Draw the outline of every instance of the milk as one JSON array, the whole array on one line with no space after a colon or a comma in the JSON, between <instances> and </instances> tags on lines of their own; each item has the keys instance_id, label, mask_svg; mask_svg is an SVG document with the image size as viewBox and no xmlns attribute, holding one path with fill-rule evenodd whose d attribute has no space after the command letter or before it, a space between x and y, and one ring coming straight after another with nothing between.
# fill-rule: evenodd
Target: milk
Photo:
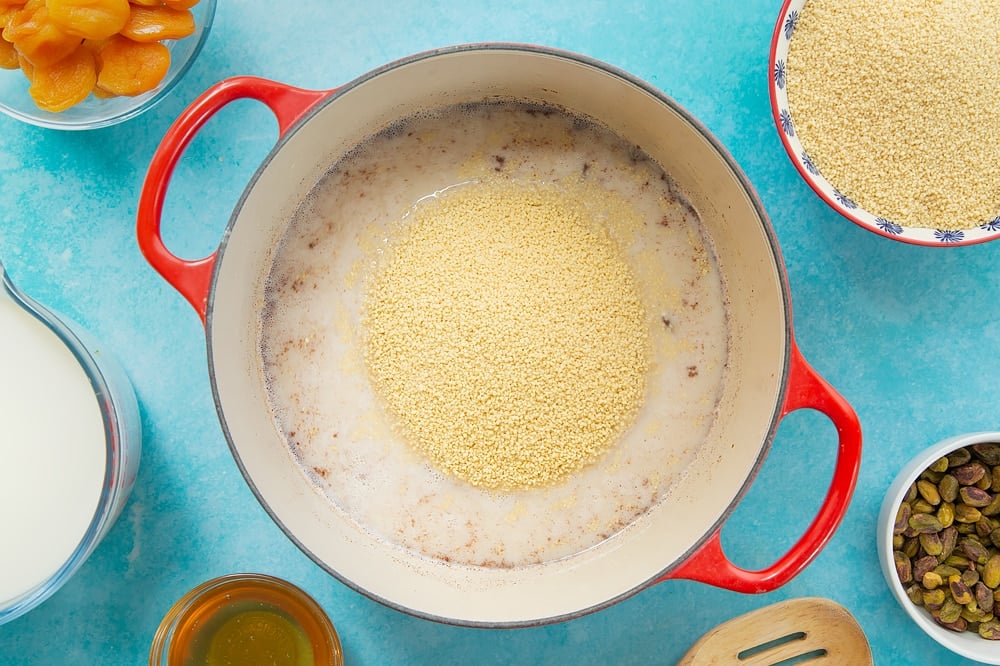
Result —
<instances>
[{"instance_id":1,"label":"milk","mask_svg":"<svg viewBox=\"0 0 1000 666\"><path fill-rule=\"evenodd\" d=\"M501 104L462 108L411 119L370 140L329 171L291 221L270 272L260 336L261 362L276 426L309 481L361 529L392 546L456 564L502 568L531 566L572 556L622 532L669 494L696 454L714 420L726 366L729 330L724 284L698 214L672 180L642 152L601 126L552 110ZM499 176L529 183L576 183L583 197L589 187L601 194L594 201L621 201L621 207L601 211L595 202L595 217L626 255L649 318L647 324L653 348L645 402L628 431L603 459L553 487L505 493L483 491L436 470L413 451L387 414L373 388L362 355L364 286L391 252L399 225L405 225L411 209L443 190Z\"/></svg>"},{"instance_id":2,"label":"milk","mask_svg":"<svg viewBox=\"0 0 1000 666\"><path fill-rule=\"evenodd\" d=\"M0 612L19 601L51 578L69 560L83 540L97 510L106 472L106 436L102 413L89 377L70 349L52 330L24 309L0 285L0 535Z\"/></svg>"}]
</instances>

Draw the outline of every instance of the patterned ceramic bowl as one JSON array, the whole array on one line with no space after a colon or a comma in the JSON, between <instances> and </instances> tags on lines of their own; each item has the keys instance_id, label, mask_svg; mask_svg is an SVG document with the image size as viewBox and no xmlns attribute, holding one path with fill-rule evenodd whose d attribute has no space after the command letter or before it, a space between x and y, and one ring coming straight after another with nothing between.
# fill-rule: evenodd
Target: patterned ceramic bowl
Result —
<instances>
[{"instance_id":1,"label":"patterned ceramic bowl","mask_svg":"<svg viewBox=\"0 0 1000 666\"><path fill-rule=\"evenodd\" d=\"M780 138L790 159L804 180L824 202L849 220L879 235L907 243L929 246L953 246L979 243L1000 238L1000 216L975 228L956 230L908 227L886 218L873 211L865 210L825 178L803 147L789 108L786 73L786 67L790 44L807 0L784 0L772 37L769 60L769 83L771 108Z\"/></svg>"},{"instance_id":2,"label":"patterned ceramic bowl","mask_svg":"<svg viewBox=\"0 0 1000 666\"><path fill-rule=\"evenodd\" d=\"M938 624L927 610L911 601L896 569L893 539L898 510L912 485L925 470L941 458L961 448L991 442L1000 442L1000 432L978 432L955 436L935 443L911 459L899 473L888 489L881 506L877 526L877 548L879 562L886 582L899 605L917 627L942 646L961 656L984 663L1000 665L1000 641L983 639L976 631L953 631Z\"/></svg>"},{"instance_id":3,"label":"patterned ceramic bowl","mask_svg":"<svg viewBox=\"0 0 1000 666\"><path fill-rule=\"evenodd\" d=\"M217 0L201 0L190 9L195 21L195 32L185 39L164 41L171 54L170 68L164 78L156 88L146 93L132 97L125 96L101 99L92 95L69 109L56 113L45 111L37 106L28 93L29 82L20 70L0 70L0 111L16 119L41 127L64 130L84 130L110 126L138 116L160 102L179 81L194 62L208 36L215 15Z\"/></svg>"}]
</instances>

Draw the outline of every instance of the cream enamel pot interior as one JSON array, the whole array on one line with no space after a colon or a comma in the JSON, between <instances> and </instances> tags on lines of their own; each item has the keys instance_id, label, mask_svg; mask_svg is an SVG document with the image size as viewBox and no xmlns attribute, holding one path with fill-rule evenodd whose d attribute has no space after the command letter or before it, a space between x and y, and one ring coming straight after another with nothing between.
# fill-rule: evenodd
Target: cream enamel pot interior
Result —
<instances>
[{"instance_id":1,"label":"cream enamel pot interior","mask_svg":"<svg viewBox=\"0 0 1000 666\"><path fill-rule=\"evenodd\" d=\"M229 78L208 90L186 110L169 131L151 163L138 208L138 243L151 265L193 305L206 325L210 377L221 424L239 467L264 508L291 539L318 564L347 585L391 607L432 620L471 626L525 626L567 619L608 606L656 582L673 578L690 579L742 592L765 592L783 585L807 566L831 538L846 510L856 482L861 450L861 429L853 409L802 358L793 339L788 284L776 240L761 204L736 164L709 132L667 96L627 74L583 56L533 46L485 44L460 46L417 55L385 66L333 91L308 91L252 77ZM730 342L727 380L722 388L717 418L695 459L666 498L620 534L575 556L535 566L507 569L458 566L385 545L361 532L312 487L289 453L268 409L257 340L263 286L274 250L293 209L337 157L380 128L419 110L495 97L524 99L557 105L601 121L655 158L690 196L712 240L729 296ZM165 248L160 235L160 217L171 172L196 131L223 106L241 97L259 100L270 108L279 122L280 139L243 194L216 253L198 260L180 259ZM799 541L773 565L761 571L746 571L727 561L720 544L721 528L761 466L783 415L803 407L818 410L830 417L838 431L837 461L826 499Z\"/></svg>"}]
</instances>

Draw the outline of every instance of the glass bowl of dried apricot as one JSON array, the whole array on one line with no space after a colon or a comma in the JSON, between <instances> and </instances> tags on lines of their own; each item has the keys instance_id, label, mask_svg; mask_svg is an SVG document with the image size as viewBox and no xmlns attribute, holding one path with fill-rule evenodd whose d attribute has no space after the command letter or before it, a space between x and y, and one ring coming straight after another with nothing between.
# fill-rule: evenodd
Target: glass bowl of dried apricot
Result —
<instances>
[{"instance_id":1,"label":"glass bowl of dried apricot","mask_svg":"<svg viewBox=\"0 0 1000 666\"><path fill-rule=\"evenodd\" d=\"M217 0L0 0L0 67L10 71L0 71L0 111L25 122L52 129L79 130L109 126L132 118L153 106L180 80L202 48L214 18Z\"/></svg>"}]
</instances>

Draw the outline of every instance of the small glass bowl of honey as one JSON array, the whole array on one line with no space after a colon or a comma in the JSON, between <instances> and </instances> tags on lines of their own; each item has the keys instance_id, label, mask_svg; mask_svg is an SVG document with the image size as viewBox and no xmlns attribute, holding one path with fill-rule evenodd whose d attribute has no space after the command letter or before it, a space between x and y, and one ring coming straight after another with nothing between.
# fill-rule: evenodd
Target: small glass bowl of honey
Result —
<instances>
[{"instance_id":1,"label":"small glass bowl of honey","mask_svg":"<svg viewBox=\"0 0 1000 666\"><path fill-rule=\"evenodd\" d=\"M277 666L342 666L344 662L339 638L327 615L315 600L295 585L277 578L261 574L232 574L207 581L193 589L175 603L161 622L152 643L149 660L150 666L222 666L232 664L273 664Z\"/></svg>"}]
</instances>

